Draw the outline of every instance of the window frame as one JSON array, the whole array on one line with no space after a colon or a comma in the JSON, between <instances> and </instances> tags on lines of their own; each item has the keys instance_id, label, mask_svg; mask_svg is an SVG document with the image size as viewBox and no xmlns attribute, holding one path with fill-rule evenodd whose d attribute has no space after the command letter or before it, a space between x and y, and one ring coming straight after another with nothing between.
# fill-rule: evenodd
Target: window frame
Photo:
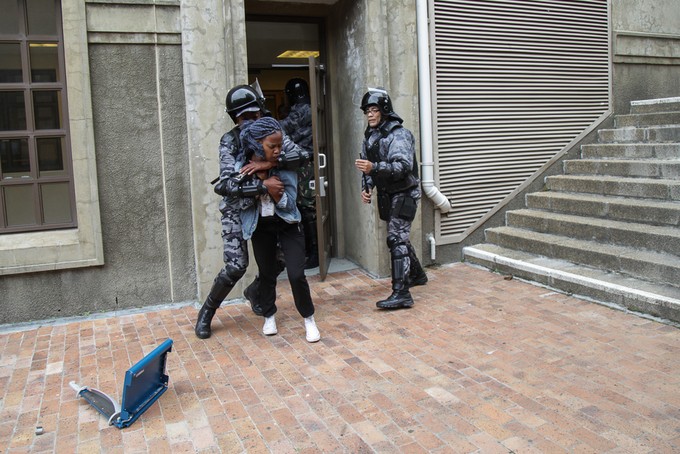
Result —
<instances>
[{"instance_id":1,"label":"window frame","mask_svg":"<svg viewBox=\"0 0 680 454\"><path fill-rule=\"evenodd\" d=\"M87 15L86 4L78 0L55 0L60 7L63 50L62 56L65 79L66 95L62 101L66 107L64 111L69 130L73 190L75 197L74 207L78 222L77 227L54 230L0 234L0 276L6 275L104 265L103 242L98 191L94 126L92 110L88 46Z\"/></svg>"},{"instance_id":2,"label":"window frame","mask_svg":"<svg viewBox=\"0 0 680 454\"><path fill-rule=\"evenodd\" d=\"M18 0L18 14L21 19L17 34L5 34L1 36L0 43L19 44L22 65L22 82L0 83L0 91L6 92L20 91L24 94L25 130L0 131L0 139L27 139L28 144L29 168L28 175L17 178L6 178L0 172L0 235L19 232L42 231L77 227L77 218L71 161L67 92L61 8L59 0L54 0L55 34L30 34L28 27L27 0ZM20 187L30 187L33 194L33 217L36 223L10 226L6 217L6 197L5 188ZM57 80L53 82L33 82L31 44L49 44L57 44ZM44 184L66 183L68 187L69 220L61 222L47 222L42 190ZM62 157L63 167L61 175L41 175L37 143L40 138L57 138L62 141ZM46 129L38 129L36 123L36 92L55 91L59 96L59 128Z\"/></svg>"}]
</instances>

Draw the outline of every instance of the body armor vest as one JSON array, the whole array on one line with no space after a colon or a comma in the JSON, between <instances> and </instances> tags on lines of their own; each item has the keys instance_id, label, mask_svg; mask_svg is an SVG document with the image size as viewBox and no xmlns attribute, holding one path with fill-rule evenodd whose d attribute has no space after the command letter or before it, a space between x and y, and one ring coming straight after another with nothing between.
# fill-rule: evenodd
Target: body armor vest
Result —
<instances>
[{"instance_id":1,"label":"body armor vest","mask_svg":"<svg viewBox=\"0 0 680 454\"><path fill-rule=\"evenodd\" d=\"M419 182L419 174L416 156L414 149L413 165L409 172L403 178L396 180L388 176L384 176L376 174L371 175L377 189L392 194L398 192L402 192L417 186ZM367 150L367 159L375 163L382 161L379 154L381 140L387 137L392 131L402 127L402 125L395 120L390 122L385 122L380 128L380 138L376 140ZM367 137L371 131L366 131Z\"/></svg>"}]
</instances>

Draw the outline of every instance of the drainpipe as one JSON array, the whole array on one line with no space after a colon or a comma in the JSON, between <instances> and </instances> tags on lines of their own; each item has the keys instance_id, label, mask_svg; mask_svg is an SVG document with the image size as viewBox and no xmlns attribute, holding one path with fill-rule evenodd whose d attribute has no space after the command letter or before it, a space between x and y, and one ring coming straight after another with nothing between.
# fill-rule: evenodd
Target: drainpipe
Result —
<instances>
[{"instance_id":1,"label":"drainpipe","mask_svg":"<svg viewBox=\"0 0 680 454\"><path fill-rule=\"evenodd\" d=\"M427 237L427 241L429 242L430 246L430 257L433 262L436 260L436 241L434 237L434 235L430 234Z\"/></svg>"},{"instance_id":2,"label":"drainpipe","mask_svg":"<svg viewBox=\"0 0 680 454\"><path fill-rule=\"evenodd\" d=\"M433 148L432 139L432 117L429 56L428 29L428 19L427 0L416 0L417 16L418 71L419 87L420 133L421 151L421 182L424 193L428 196L442 213L448 213L451 209L451 203L439 190L435 185L434 176Z\"/></svg>"}]
</instances>

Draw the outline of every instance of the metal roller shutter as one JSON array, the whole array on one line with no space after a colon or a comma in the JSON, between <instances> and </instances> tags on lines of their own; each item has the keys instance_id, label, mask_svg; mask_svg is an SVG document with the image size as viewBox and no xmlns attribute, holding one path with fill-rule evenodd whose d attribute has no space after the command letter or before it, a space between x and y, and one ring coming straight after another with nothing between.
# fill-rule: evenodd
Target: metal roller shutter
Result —
<instances>
[{"instance_id":1,"label":"metal roller shutter","mask_svg":"<svg viewBox=\"0 0 680 454\"><path fill-rule=\"evenodd\" d=\"M429 5L434 49L434 116L439 176L439 188L452 202L452 212L438 223L437 237L444 243L462 241L466 232L604 113L609 106L609 73L608 0L435 0Z\"/></svg>"}]
</instances>

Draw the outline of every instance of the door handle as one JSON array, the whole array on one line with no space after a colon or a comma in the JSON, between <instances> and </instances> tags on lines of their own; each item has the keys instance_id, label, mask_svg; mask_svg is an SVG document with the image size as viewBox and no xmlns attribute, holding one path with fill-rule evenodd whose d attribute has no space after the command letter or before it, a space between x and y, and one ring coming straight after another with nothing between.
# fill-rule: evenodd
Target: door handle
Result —
<instances>
[{"instance_id":1,"label":"door handle","mask_svg":"<svg viewBox=\"0 0 680 454\"><path fill-rule=\"evenodd\" d=\"M329 184L329 182L327 181L325 176L320 176L319 178L320 182L319 195L321 197L325 197L326 195L326 188L328 188ZM309 187L312 191L316 190L316 185L314 180L309 181Z\"/></svg>"}]
</instances>

